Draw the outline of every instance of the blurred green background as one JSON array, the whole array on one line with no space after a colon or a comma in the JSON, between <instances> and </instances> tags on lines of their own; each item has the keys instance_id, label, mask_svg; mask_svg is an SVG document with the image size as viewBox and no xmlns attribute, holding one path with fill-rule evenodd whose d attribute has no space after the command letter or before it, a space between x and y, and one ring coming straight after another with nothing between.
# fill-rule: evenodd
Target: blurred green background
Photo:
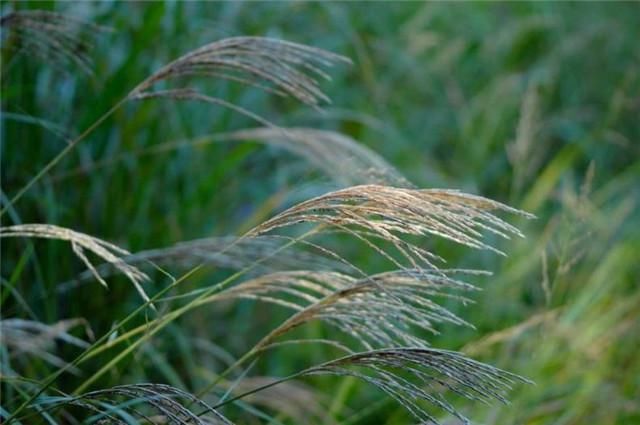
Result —
<instances>
[{"instance_id":1,"label":"blurred green background","mask_svg":"<svg viewBox=\"0 0 640 425\"><path fill-rule=\"evenodd\" d=\"M513 220L527 236L526 240L495 241L506 257L436 242L435 247L451 266L491 269L493 276L473 280L484 289L473 295L476 304L447 306L475 325L476 329L442 327L438 336L430 337L435 347L457 350L536 381L536 386L516 386L509 406L459 402L459 409L479 424L640 424L640 212L640 24L639 3L314 3L162 2L3 3L3 14L14 8L44 8L74 15L114 29L94 36L93 73L2 49L2 206L50 159L150 73L179 55L213 40L236 35L256 35L280 38L323 48L352 58L353 66L336 66L322 88L333 101L320 111L240 85L211 80L199 82L203 90L242 106L282 126L305 126L344 132L383 156L419 187L455 188L495 199L538 215L536 221ZM3 224L38 222L70 227L137 251L203 237L235 234L302 198L329 190L331 181L290 152L254 143L187 143L203 136L258 125L252 120L227 109L195 103L160 100L128 104L99 127L3 217ZM22 299L4 295L2 318L21 317L52 323L63 318L85 317L98 337L139 304L138 296L123 279L111 278L108 292L94 282L63 292L57 285L79 275L85 267L63 243L8 239L2 246L2 288L14 287ZM96 387L143 381L166 382L197 392L207 380L207 369L218 367L197 344L207 340L239 356L284 317L268 306L242 303L197 310L168 327L97 382ZM411 424L410 416L376 390L351 380L307 379L335 422L357 424ZM323 349L306 347L266 356L251 373L278 376L326 359ZM365 250L349 253L358 263L375 269L376 256ZM64 391L73 390L84 377L65 374L55 386ZM198 274L189 284L191 289L210 282L225 271ZM35 361L25 366L32 377L45 376L50 367ZM176 140L188 142L175 149L160 152L147 149ZM73 358L74 348L59 346L63 358ZM106 362L113 353L104 353L87 371ZM159 288L164 284L159 274L149 288ZM311 327L308 336L324 331ZM443 416L442 423L458 423Z\"/></svg>"}]
</instances>

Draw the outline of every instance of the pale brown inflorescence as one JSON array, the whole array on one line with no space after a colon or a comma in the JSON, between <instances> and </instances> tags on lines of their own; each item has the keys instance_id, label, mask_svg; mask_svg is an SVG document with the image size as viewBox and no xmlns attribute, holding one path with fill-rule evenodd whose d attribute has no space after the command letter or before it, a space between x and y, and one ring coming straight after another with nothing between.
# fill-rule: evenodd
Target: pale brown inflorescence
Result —
<instances>
[{"instance_id":1,"label":"pale brown inflorescence","mask_svg":"<svg viewBox=\"0 0 640 425\"><path fill-rule=\"evenodd\" d=\"M232 422L203 401L187 392L172 386L163 384L129 384L90 392L77 396L52 397L48 403L53 407L77 406L95 413L98 418L102 418L110 423L122 424L130 422L122 420L123 414L139 423L167 423L185 425L232 425ZM195 413L196 408L203 411Z\"/></svg>"},{"instance_id":2,"label":"pale brown inflorescence","mask_svg":"<svg viewBox=\"0 0 640 425\"><path fill-rule=\"evenodd\" d=\"M184 55L160 69L143 82L130 94L130 98L142 98L154 92L146 92L157 82L199 76L225 79L256 87L281 96L290 96L308 105L315 106L322 102L329 102L329 98L320 90L318 78L331 79L322 69L329 67L338 62L351 63L348 58L320 49L277 39L258 37L233 37L211 43ZM165 91L164 96L175 94L185 96L192 95L195 99L198 93L184 88Z\"/></svg>"},{"instance_id":3,"label":"pale brown inflorescence","mask_svg":"<svg viewBox=\"0 0 640 425\"><path fill-rule=\"evenodd\" d=\"M304 372L305 375L324 375L353 376L377 387L395 399L424 424L439 423L434 416L430 414L419 403L424 400L457 417L468 425L470 421L455 409L453 405L444 398L441 392L450 391L469 399L487 403L494 399L507 403L505 395L514 383L520 382L531 383L524 378L467 358L457 352L424 348L391 348L352 354L311 368Z\"/></svg>"},{"instance_id":4,"label":"pale brown inflorescence","mask_svg":"<svg viewBox=\"0 0 640 425\"><path fill-rule=\"evenodd\" d=\"M470 274L479 272L463 270L399 270L365 277L358 279L339 272L305 271L272 273L246 281L222 293L218 298L232 298L255 299L287 307L297 312L269 335L262 344L267 345L290 330L312 320L321 320L341 330L367 349L409 345L419 347L427 346L427 342L416 335L416 329L436 333L434 324L446 322L458 325L469 325L468 323L435 302L432 298L456 298L466 302L471 301L458 295L449 294L450 290L474 290L474 286L453 278L454 274Z\"/></svg>"},{"instance_id":5,"label":"pale brown inflorescence","mask_svg":"<svg viewBox=\"0 0 640 425\"><path fill-rule=\"evenodd\" d=\"M338 183L347 186L362 184L376 184L400 187L415 187L402 174L378 154L357 141L343 134L332 131L309 128L283 128L266 127L243 130L216 135L215 139L220 141L231 140L248 140L281 147L291 151L303 157Z\"/></svg>"},{"instance_id":6,"label":"pale brown inflorescence","mask_svg":"<svg viewBox=\"0 0 640 425\"><path fill-rule=\"evenodd\" d=\"M452 190L399 188L379 185L360 185L332 192L298 204L255 227L250 234L262 234L283 227L306 222L321 224L350 234L362 240L379 239L391 242L411 264L410 268L420 268L421 264L434 269L432 260L438 258L435 254L404 240L399 236L437 236L472 248L485 249L504 255L505 254L482 240L482 232L486 231L505 238L511 235L523 236L519 230L494 214L499 211L509 212L531 218L529 214L489 199Z\"/></svg>"},{"instance_id":7,"label":"pale brown inflorescence","mask_svg":"<svg viewBox=\"0 0 640 425\"><path fill-rule=\"evenodd\" d=\"M8 13L0 18L0 27L15 37L17 47L20 51L42 57L50 62L61 62L70 61L87 73L92 73L92 62L88 54L92 47L90 36L98 32L108 31L109 29L81 19L46 10L16 10ZM8 40L8 44L14 43Z\"/></svg>"},{"instance_id":8,"label":"pale brown inflorescence","mask_svg":"<svg viewBox=\"0 0 640 425\"><path fill-rule=\"evenodd\" d=\"M16 237L29 238L40 238L66 241L70 243L73 251L79 259L83 262L93 275L106 288L107 284L98 272L93 264L85 254L85 250L91 252L124 274L132 283L142 298L148 302L149 298L141 284L148 280L148 276L137 268L125 262L122 258L130 254L128 251L101 239L63 227L47 224L22 224L18 225L0 227L0 238Z\"/></svg>"}]
</instances>

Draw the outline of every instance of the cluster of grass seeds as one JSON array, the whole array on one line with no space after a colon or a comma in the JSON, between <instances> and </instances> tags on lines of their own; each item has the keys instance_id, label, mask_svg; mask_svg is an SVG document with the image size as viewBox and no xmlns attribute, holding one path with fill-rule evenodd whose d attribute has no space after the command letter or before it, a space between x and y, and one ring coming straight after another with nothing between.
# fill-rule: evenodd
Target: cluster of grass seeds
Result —
<instances>
[{"instance_id":1,"label":"cluster of grass seeds","mask_svg":"<svg viewBox=\"0 0 640 425\"><path fill-rule=\"evenodd\" d=\"M156 84L162 81L179 80L187 77L200 76L227 79L263 89L283 97L290 96L310 106L317 106L321 102L328 102L329 98L320 90L317 78L331 79L322 69L331 66L337 62L351 62L347 58L324 50L286 41L257 37L234 37L211 43L184 55L160 69L136 87L131 93L131 97L143 96ZM195 93L189 89L181 87L175 93ZM261 81L272 86L260 85ZM167 94L173 93L170 89Z\"/></svg>"},{"instance_id":2,"label":"cluster of grass seeds","mask_svg":"<svg viewBox=\"0 0 640 425\"><path fill-rule=\"evenodd\" d=\"M90 272L104 287L108 287L106 282L86 255L84 251L89 251L125 275L132 283L144 301L148 302L149 298L141 284L149 279L147 275L134 266L123 260L122 256L131 255L128 251L111 243L89 235L51 224L22 224L20 225L7 226L0 228L0 238L40 238L66 241L70 243L73 251L76 255L87 267Z\"/></svg>"},{"instance_id":3,"label":"cluster of grass seeds","mask_svg":"<svg viewBox=\"0 0 640 425\"><path fill-rule=\"evenodd\" d=\"M292 316L269 334L256 346L256 350L278 344L273 341L295 328L313 320L324 321L353 338L365 349L370 350L375 347L408 346L422 347L428 345L427 341L416 336L416 329L436 333L435 324L448 323L459 325L470 325L463 320L435 302L432 299L453 297L468 301L465 297L450 294L447 290L456 289L471 290L476 289L471 285L448 277L445 273L453 274L453 270L434 272L423 270L400 270L370 276L360 279L336 272L323 272L301 271L270 274L246 281L222 293L219 297L254 299L283 306L296 311ZM353 351L344 345L339 345L341 349L348 352ZM326 339L325 343L335 345L336 341Z\"/></svg>"},{"instance_id":4,"label":"cluster of grass seeds","mask_svg":"<svg viewBox=\"0 0 640 425\"><path fill-rule=\"evenodd\" d=\"M85 72L92 74L92 62L89 53L93 47L90 38L92 34L106 31L107 29L84 20L73 18L56 12L41 10L19 10L10 12L0 18L0 26L14 39L3 40L3 47L11 48L31 56L36 56L49 63L58 63L62 65L69 62L75 65Z\"/></svg>"},{"instance_id":5,"label":"cluster of grass seeds","mask_svg":"<svg viewBox=\"0 0 640 425\"><path fill-rule=\"evenodd\" d=\"M266 127L238 131L216 136L215 140L252 141L277 146L294 152L307 160L339 184L349 186L368 183L402 187L414 187L411 183L396 169L379 155L353 139L343 134L331 131L308 128L280 128Z\"/></svg>"},{"instance_id":6,"label":"cluster of grass seeds","mask_svg":"<svg viewBox=\"0 0 640 425\"><path fill-rule=\"evenodd\" d=\"M487 403L495 399L506 403L505 394L512 389L512 384L530 382L521 377L469 359L455 352L422 348L392 348L394 349L375 350L349 355L303 371L305 375L326 374L342 376L352 376L376 386L398 401L418 419L426 423L438 423L437 419L420 405L420 401L425 400L462 420L466 424L470 423L468 419L457 411L442 395L443 390L453 392L470 400L476 400Z\"/></svg>"},{"instance_id":7,"label":"cluster of grass seeds","mask_svg":"<svg viewBox=\"0 0 640 425\"><path fill-rule=\"evenodd\" d=\"M55 396L38 399L39 407L47 411L66 406L75 406L91 412L90 422L123 424L132 423L168 423L184 425L190 424L205 425L211 424L228 425L233 424L205 402L182 390L165 384L131 384L93 391L76 396ZM199 414L194 413L195 409L202 410Z\"/></svg>"},{"instance_id":8,"label":"cluster of grass seeds","mask_svg":"<svg viewBox=\"0 0 640 425\"><path fill-rule=\"evenodd\" d=\"M290 148L347 184L360 183L299 203L250 229L243 235L194 241L165 248L133 253L101 239L52 224L18 224L2 227L1 238L43 238L67 241L95 279L106 286L105 279L113 269L128 277L145 302L90 345L67 334L74 321L51 325L22 322L19 318L2 318L3 342L15 349L47 356L37 339L62 339L85 350L71 361L55 358L57 368L36 385L30 377L14 376L9 383L19 396L7 402L1 413L6 422L39 420L53 422L84 420L90 423L232 423L223 408L246 401L267 404L273 410L300 417L300 410L289 408L277 395L261 399L256 395L278 385L294 385L292 380L317 375L351 376L370 383L401 403L417 420L438 423L432 407L467 421L443 395L449 391L471 400L505 402L510 385L527 380L452 352L430 348L421 331L436 332L438 323L469 324L434 300L441 297L469 300L451 291L469 291L475 287L454 277L459 274L475 274L484 272L440 268L443 258L423 245L433 238L441 238L468 247L504 254L485 240L485 235L523 236L517 228L495 214L503 212L531 216L490 199L451 190L417 189L382 158L344 135L308 129L269 126L220 136L222 140L253 139ZM129 100L155 98L202 100L256 116L245 109L181 84L186 78L201 77L231 80L293 98L313 108L328 100L319 87L319 78L329 78L323 69L348 60L331 52L285 41L256 37L236 37L217 41L183 55L139 83L115 105L77 137L16 193L8 204L18 210L20 198L117 109ZM124 383L115 387L85 391L156 335L195 309L233 299L252 299L293 309L293 313L198 392L159 383ZM248 391L250 365L230 384L225 377L269 349L288 344L294 349L301 343L327 344L347 354L310 367L284 378L268 377ZM345 254L311 239L338 232L363 243L393 268L374 275L356 266ZM35 28L51 35L53 42L72 21L44 12L2 17L3 28L21 31ZM154 263L177 264L188 270L155 293L147 293L141 285L149 277L137 267ZM207 264L236 270L232 275L208 286L166 297ZM344 334L309 340L282 339L291 331L312 321L325 322ZM55 389L60 376L68 370L91 375L69 395ZM121 350L97 370L86 369L99 354L117 348ZM314 228L296 236L275 233L309 222ZM202 401L221 389L226 392L211 405ZM97 267L85 254L89 251L105 262ZM144 324L129 326L142 314L146 314ZM307 403L306 397L289 398L290 402ZM154 89L161 82L178 88ZM146 307L157 305L165 307L151 312ZM80 419L78 409L88 415ZM179 298L181 303L165 302Z\"/></svg>"}]
</instances>

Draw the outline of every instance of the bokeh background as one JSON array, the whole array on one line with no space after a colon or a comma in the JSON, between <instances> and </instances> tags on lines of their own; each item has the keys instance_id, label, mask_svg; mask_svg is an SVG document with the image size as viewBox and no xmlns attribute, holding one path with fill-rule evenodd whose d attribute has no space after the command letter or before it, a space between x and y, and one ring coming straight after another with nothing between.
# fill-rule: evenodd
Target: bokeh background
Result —
<instances>
[{"instance_id":1,"label":"bokeh background","mask_svg":"<svg viewBox=\"0 0 640 425\"><path fill-rule=\"evenodd\" d=\"M333 101L318 110L227 81L198 81L202 90L240 105L281 126L304 126L343 132L380 154L419 187L455 188L495 199L536 214L537 220L513 219L528 237L521 240L495 241L506 257L437 242L432 246L454 266L490 269L494 276L474 279L483 290L473 295L476 304L447 306L476 326L476 330L443 326L430 339L435 347L457 350L535 381L536 386L516 386L509 406L460 402L456 406L478 424L635 424L640 422L640 212L640 6L636 3L438 3L168 2L3 2L3 13L14 8L44 8L74 15L113 29L89 35L93 41L91 74L73 66L3 49L2 92L2 205L65 145L65 139L79 134L150 73L181 54L213 40L242 34L275 37L319 47L350 57L354 64L334 67L322 88ZM135 252L202 237L237 234L297 201L332 188L331 180L289 151L256 143L215 143L214 134L258 125L251 119L224 108L195 103L158 100L127 105L100 126L3 217L3 224L38 222L58 224L109 240ZM84 317L98 337L140 303L128 282L114 276L108 291L93 283L60 287L85 269L64 243L11 240L2 245L3 318L20 317L51 323L63 318ZM168 327L98 381L96 387L135 382L166 382L195 392L218 366L213 346L238 356L284 317L267 305L242 303L198 310ZM352 380L308 379L320 403L336 422L347 424L411 424L409 415L378 391ZM251 373L278 376L326 359L323 349L306 347L267 355ZM375 271L376 257L367 250L346 246L351 259ZM216 280L226 272L209 270L187 282L191 289ZM66 374L56 383L60 390L72 390L84 377ZM45 374L50 366L36 360L25 366L32 377ZM74 347L58 347L62 358L72 358ZM88 370L106 362L114 353L106 352ZM310 326L305 335L319 334L328 330ZM149 288L162 287L160 273ZM153 149L177 141L173 148ZM444 416L442 423L458 423Z\"/></svg>"}]
</instances>

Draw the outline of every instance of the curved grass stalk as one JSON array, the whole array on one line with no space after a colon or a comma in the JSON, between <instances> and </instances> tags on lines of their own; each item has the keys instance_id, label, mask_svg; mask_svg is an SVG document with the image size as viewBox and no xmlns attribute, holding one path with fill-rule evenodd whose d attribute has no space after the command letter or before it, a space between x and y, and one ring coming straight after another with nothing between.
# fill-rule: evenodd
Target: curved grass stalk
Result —
<instances>
[{"instance_id":1,"label":"curved grass stalk","mask_svg":"<svg viewBox=\"0 0 640 425\"><path fill-rule=\"evenodd\" d=\"M128 251L104 240L63 227L47 224L21 224L12 226L0 227L0 239L10 237L33 238L39 238L66 241L70 243L73 251L76 255L85 265L93 277L107 289L107 284L91 262L86 256L84 252L86 250L91 252L105 261L127 277L144 301L148 303L149 299L141 284L149 279L147 275L125 261L122 256L131 255ZM152 309L156 307L151 304Z\"/></svg>"},{"instance_id":2,"label":"curved grass stalk","mask_svg":"<svg viewBox=\"0 0 640 425\"><path fill-rule=\"evenodd\" d=\"M84 139L128 101L148 97L171 97L179 94L180 98L203 100L214 103L223 104L229 108L232 104L223 100L204 95L190 88L181 88L158 92L149 91L156 83L193 75L203 70L229 70L262 79L280 88L287 94L308 105L315 106L322 101L328 101L328 97L320 91L317 80L307 75L311 73L326 78L326 74L321 71L321 67L329 67L338 62L350 62L347 58L319 49L275 39L256 37L235 37L214 42L186 54L158 70L136 86L83 132L75 138L28 181L11 199L8 205L0 211L0 218L13 205L36 183L54 167ZM256 115L240 107L233 105L234 109Z\"/></svg>"},{"instance_id":3,"label":"curved grass stalk","mask_svg":"<svg viewBox=\"0 0 640 425\"><path fill-rule=\"evenodd\" d=\"M49 411L64 406L75 406L94 412L94 416L88 420L105 418L116 423L121 423L118 417L136 422L141 419L153 424L154 420L136 408L137 405L146 405L155 412L166 418L172 423L184 425L192 424L205 425L210 424L211 419L220 424L233 425L230 421L206 403L189 393L169 385L161 384L131 384L98 390L74 396L66 395L39 399L34 406L38 408L41 415L44 410ZM203 409L197 416L185 405L190 406L194 405ZM209 418L201 418L207 414ZM124 401L115 403L118 399Z\"/></svg>"},{"instance_id":4,"label":"curved grass stalk","mask_svg":"<svg viewBox=\"0 0 640 425\"><path fill-rule=\"evenodd\" d=\"M202 305L202 299L210 299L214 295L221 292L239 277L258 265L261 261L265 261L267 257L246 267L213 286L207 291L182 307L169 313L161 318L155 320L150 325L155 327L148 331L144 336L137 340L120 353L93 375L74 391L74 394L81 393L97 379L105 373L122 359L136 348L143 342L147 340L170 323L194 308ZM312 229L298 238L303 239L318 231L318 229ZM295 243L295 239L288 244L284 245L281 250L286 248ZM157 297L167 292L163 290L152 299L152 301ZM277 255L279 251L275 250L271 255ZM182 281L187 278L183 276L179 281ZM171 286L175 287L176 283Z\"/></svg>"},{"instance_id":5,"label":"curved grass stalk","mask_svg":"<svg viewBox=\"0 0 640 425\"><path fill-rule=\"evenodd\" d=\"M201 146L223 142L256 142L281 148L305 159L332 180L341 185L350 186L360 184L379 184L400 187L415 187L400 172L371 149L351 138L338 132L308 128L275 127L268 122L266 127L248 129L199 137L192 140L162 143L95 162L89 167L80 167L51 177L53 181L59 181L116 163L131 156L139 157L147 155L160 154L188 146ZM251 118L260 121L260 117L251 116Z\"/></svg>"},{"instance_id":6,"label":"curved grass stalk","mask_svg":"<svg viewBox=\"0 0 640 425\"><path fill-rule=\"evenodd\" d=\"M353 376L377 387L387 393L401 404L419 420L440 423L418 403L426 402L457 417L468 425L469 421L441 396L437 395L443 388L471 400L476 400L486 403L492 400L497 400L507 404L504 393L510 390L512 385L518 382L532 384L529 380L517 375L471 360L456 352L424 348L409 348L401 347L375 350L351 354L308 368L220 402L211 407L217 409L255 393L291 380L306 376L321 375Z\"/></svg>"}]
</instances>

